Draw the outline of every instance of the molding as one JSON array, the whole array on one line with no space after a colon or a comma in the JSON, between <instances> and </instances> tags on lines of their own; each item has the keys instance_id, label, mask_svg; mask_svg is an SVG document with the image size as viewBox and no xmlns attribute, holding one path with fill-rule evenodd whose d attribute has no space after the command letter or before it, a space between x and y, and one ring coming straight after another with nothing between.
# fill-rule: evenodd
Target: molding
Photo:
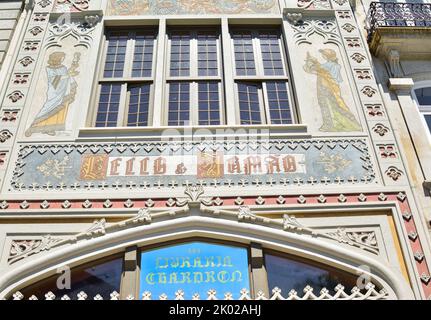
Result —
<instances>
[{"instance_id":1,"label":"molding","mask_svg":"<svg viewBox=\"0 0 431 320\"><path fill-rule=\"evenodd\" d=\"M410 94L412 87L413 89L414 83L412 78L389 78L388 82L388 86L391 91L400 92L404 92Z\"/></svg>"}]
</instances>

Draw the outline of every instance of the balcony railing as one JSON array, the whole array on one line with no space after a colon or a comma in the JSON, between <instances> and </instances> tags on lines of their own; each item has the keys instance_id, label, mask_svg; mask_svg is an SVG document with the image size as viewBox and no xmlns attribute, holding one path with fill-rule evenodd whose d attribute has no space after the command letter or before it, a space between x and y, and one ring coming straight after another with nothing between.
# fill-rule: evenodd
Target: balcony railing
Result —
<instances>
[{"instance_id":1,"label":"balcony railing","mask_svg":"<svg viewBox=\"0 0 431 320\"><path fill-rule=\"evenodd\" d=\"M383 27L431 27L431 3L407 3L385 2L372 2L367 16L367 20L369 32L369 38L371 39L373 33L375 32L376 28Z\"/></svg>"}]
</instances>

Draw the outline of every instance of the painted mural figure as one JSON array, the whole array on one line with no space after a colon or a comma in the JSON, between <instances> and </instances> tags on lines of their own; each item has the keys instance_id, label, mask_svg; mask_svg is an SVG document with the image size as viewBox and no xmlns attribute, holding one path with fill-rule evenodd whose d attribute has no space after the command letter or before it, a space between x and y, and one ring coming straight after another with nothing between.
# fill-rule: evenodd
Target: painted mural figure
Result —
<instances>
[{"instance_id":1,"label":"painted mural figure","mask_svg":"<svg viewBox=\"0 0 431 320\"><path fill-rule=\"evenodd\" d=\"M66 54L62 52L53 52L49 57L46 69L48 81L48 88L45 103L34 119L30 127L26 130L25 135L28 137L35 133L41 133L53 136L59 131L65 131L65 123L69 108L75 99L77 88L77 84L74 78L80 73L76 70L79 67L80 53L75 53L70 69L63 65Z\"/></svg>"},{"instance_id":2,"label":"painted mural figure","mask_svg":"<svg viewBox=\"0 0 431 320\"><path fill-rule=\"evenodd\" d=\"M341 94L340 84L343 80L340 71L341 67L338 61L335 50L329 49L322 49L318 51L327 62L321 63L307 51L307 56L303 67L305 72L317 75L317 96L322 115L323 123L319 130L325 132L340 132L361 131L361 126L345 102Z\"/></svg>"}]
</instances>

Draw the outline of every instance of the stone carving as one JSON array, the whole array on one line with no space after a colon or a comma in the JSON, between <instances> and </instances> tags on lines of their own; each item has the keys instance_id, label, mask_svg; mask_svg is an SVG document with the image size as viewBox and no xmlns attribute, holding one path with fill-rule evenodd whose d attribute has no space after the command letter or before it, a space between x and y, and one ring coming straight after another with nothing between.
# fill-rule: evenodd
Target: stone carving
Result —
<instances>
[{"instance_id":1,"label":"stone carving","mask_svg":"<svg viewBox=\"0 0 431 320\"><path fill-rule=\"evenodd\" d=\"M390 50L388 53L386 63L388 67L390 75L395 78L399 78L403 77L403 74L400 63L400 55L398 51L396 50Z\"/></svg>"},{"instance_id":2,"label":"stone carving","mask_svg":"<svg viewBox=\"0 0 431 320\"><path fill-rule=\"evenodd\" d=\"M345 38L346 43L349 48L357 48L361 47L360 39L358 38Z\"/></svg>"},{"instance_id":3,"label":"stone carving","mask_svg":"<svg viewBox=\"0 0 431 320\"><path fill-rule=\"evenodd\" d=\"M393 180L396 181L403 175L403 172L397 168L393 166L392 166L388 168L385 173L389 177Z\"/></svg>"},{"instance_id":4,"label":"stone carving","mask_svg":"<svg viewBox=\"0 0 431 320\"><path fill-rule=\"evenodd\" d=\"M90 7L89 6L91 0L56 0L56 2L54 8L55 11L67 12L68 11L77 11L77 12L86 10Z\"/></svg>"},{"instance_id":5,"label":"stone carving","mask_svg":"<svg viewBox=\"0 0 431 320\"><path fill-rule=\"evenodd\" d=\"M8 263L12 264L20 260L43 251L48 251L52 246L61 241L62 240L57 238L53 238L48 235L40 239L24 240L14 240L12 241L8 259Z\"/></svg>"},{"instance_id":6,"label":"stone carving","mask_svg":"<svg viewBox=\"0 0 431 320\"><path fill-rule=\"evenodd\" d=\"M30 76L30 73L15 73L12 78L12 83L15 85L24 85L28 84Z\"/></svg>"},{"instance_id":7,"label":"stone carving","mask_svg":"<svg viewBox=\"0 0 431 320\"><path fill-rule=\"evenodd\" d=\"M353 32L356 28L351 24L349 23L347 23L343 25L342 28L344 30L349 33Z\"/></svg>"},{"instance_id":8,"label":"stone carving","mask_svg":"<svg viewBox=\"0 0 431 320\"><path fill-rule=\"evenodd\" d=\"M354 53L351 57L355 62L359 63L359 64L363 62L366 58L365 56L359 53Z\"/></svg>"},{"instance_id":9,"label":"stone carving","mask_svg":"<svg viewBox=\"0 0 431 320\"><path fill-rule=\"evenodd\" d=\"M71 105L74 102L78 86L74 78L80 73L78 71L80 59L80 53L75 52L73 61L71 67L68 68L62 64L66 56L65 52L55 52L50 55L46 69L48 77L48 87L47 96L44 104L25 133L28 138L35 133L41 133L53 136L59 131L64 131L66 119Z\"/></svg>"},{"instance_id":10,"label":"stone carving","mask_svg":"<svg viewBox=\"0 0 431 320\"><path fill-rule=\"evenodd\" d=\"M308 20L304 20L296 21L292 26L295 32L294 36L296 44L307 43L311 44L309 37L315 33L323 37L327 41L331 40L338 43L340 39L337 29L337 26L334 20L307 19Z\"/></svg>"},{"instance_id":11,"label":"stone carving","mask_svg":"<svg viewBox=\"0 0 431 320\"><path fill-rule=\"evenodd\" d=\"M372 129L375 133L382 137L384 136L390 131L388 127L387 127L382 124L376 124Z\"/></svg>"},{"instance_id":12,"label":"stone carving","mask_svg":"<svg viewBox=\"0 0 431 320\"><path fill-rule=\"evenodd\" d=\"M338 61L337 53L332 49L321 49L320 52L325 62L321 63L308 52L303 68L305 72L316 75L317 79L316 84L316 93L322 116L323 124L318 130L324 132L341 132L362 131L361 126L344 100L341 93L340 84L343 80L340 72L341 66Z\"/></svg>"},{"instance_id":13,"label":"stone carving","mask_svg":"<svg viewBox=\"0 0 431 320\"><path fill-rule=\"evenodd\" d=\"M375 232L350 232L340 227L337 231L325 234L340 242L359 247L360 248L378 255L379 250Z\"/></svg>"},{"instance_id":14,"label":"stone carving","mask_svg":"<svg viewBox=\"0 0 431 320\"><path fill-rule=\"evenodd\" d=\"M4 122L15 122L17 119L19 111L18 109L13 109L11 110L4 110L1 117L1 121Z\"/></svg>"},{"instance_id":15,"label":"stone carving","mask_svg":"<svg viewBox=\"0 0 431 320\"><path fill-rule=\"evenodd\" d=\"M41 1L37 2L37 5L41 7L41 8L45 8L49 6L49 4L50 6L52 2L49 0L39 0Z\"/></svg>"},{"instance_id":16,"label":"stone carving","mask_svg":"<svg viewBox=\"0 0 431 320\"><path fill-rule=\"evenodd\" d=\"M75 46L82 45L88 48L91 46L92 38L92 34L94 30L96 25L100 19L99 15L88 15L84 17L84 21L79 20L75 20L69 23L55 23L49 25L49 36L46 43L46 46L58 45L61 41L63 39L69 36L71 36L78 40Z\"/></svg>"},{"instance_id":17,"label":"stone carving","mask_svg":"<svg viewBox=\"0 0 431 320\"><path fill-rule=\"evenodd\" d=\"M366 86L362 88L361 93L362 93L366 96L370 98L374 96L377 92L376 89L375 89L370 86Z\"/></svg>"},{"instance_id":18,"label":"stone carving","mask_svg":"<svg viewBox=\"0 0 431 320\"><path fill-rule=\"evenodd\" d=\"M43 32L43 29L41 27L37 26L34 27L29 30L29 33L34 36L36 36Z\"/></svg>"},{"instance_id":19,"label":"stone carving","mask_svg":"<svg viewBox=\"0 0 431 320\"><path fill-rule=\"evenodd\" d=\"M389 159L387 158L393 159L398 158L398 153L397 155L396 149L394 144L389 144L385 145L378 145L380 156L384 159Z\"/></svg>"},{"instance_id":20,"label":"stone carving","mask_svg":"<svg viewBox=\"0 0 431 320\"><path fill-rule=\"evenodd\" d=\"M223 14L256 13L279 13L279 5L277 0L204 0L200 1L192 0L143 0L130 0L126 1L120 0L109 0L108 5L108 15L141 15L145 14L156 15L187 14Z\"/></svg>"},{"instance_id":21,"label":"stone carving","mask_svg":"<svg viewBox=\"0 0 431 320\"><path fill-rule=\"evenodd\" d=\"M358 80L370 80L372 79L372 75L371 70L367 69L355 69L355 73Z\"/></svg>"},{"instance_id":22,"label":"stone carving","mask_svg":"<svg viewBox=\"0 0 431 320\"><path fill-rule=\"evenodd\" d=\"M19 62L23 67L27 67L34 62L34 59L28 56L25 57L19 60Z\"/></svg>"},{"instance_id":23,"label":"stone carving","mask_svg":"<svg viewBox=\"0 0 431 320\"><path fill-rule=\"evenodd\" d=\"M16 90L18 91L15 91L8 95L8 97L12 103L16 103L22 99L24 98L24 94L20 91Z\"/></svg>"},{"instance_id":24,"label":"stone carving","mask_svg":"<svg viewBox=\"0 0 431 320\"><path fill-rule=\"evenodd\" d=\"M348 10L344 11L337 11L338 17L341 19L348 19L352 18L350 11L346 11Z\"/></svg>"},{"instance_id":25,"label":"stone carving","mask_svg":"<svg viewBox=\"0 0 431 320\"><path fill-rule=\"evenodd\" d=\"M340 6L344 5L348 0L332 0Z\"/></svg>"},{"instance_id":26,"label":"stone carving","mask_svg":"<svg viewBox=\"0 0 431 320\"><path fill-rule=\"evenodd\" d=\"M302 18L302 14L301 13L289 12L287 14L286 12L286 17L289 22L294 25L296 25L300 22Z\"/></svg>"},{"instance_id":27,"label":"stone carving","mask_svg":"<svg viewBox=\"0 0 431 320\"><path fill-rule=\"evenodd\" d=\"M6 152L0 151L0 168L2 168L6 161Z\"/></svg>"},{"instance_id":28,"label":"stone carving","mask_svg":"<svg viewBox=\"0 0 431 320\"><path fill-rule=\"evenodd\" d=\"M0 131L0 143L4 143L5 142L12 137L12 133L8 130L6 129L4 129Z\"/></svg>"},{"instance_id":29,"label":"stone carving","mask_svg":"<svg viewBox=\"0 0 431 320\"><path fill-rule=\"evenodd\" d=\"M366 104L365 106L367 109L369 115L373 117L380 117L384 116L384 112L382 106L383 105L377 104Z\"/></svg>"},{"instance_id":30,"label":"stone carving","mask_svg":"<svg viewBox=\"0 0 431 320\"><path fill-rule=\"evenodd\" d=\"M297 4L299 8L310 9L331 9L331 5L329 1L330 0L298 0L297 3Z\"/></svg>"},{"instance_id":31,"label":"stone carving","mask_svg":"<svg viewBox=\"0 0 431 320\"><path fill-rule=\"evenodd\" d=\"M40 44L40 42L38 41L25 41L24 43L23 50L26 51L36 51L38 48Z\"/></svg>"}]
</instances>

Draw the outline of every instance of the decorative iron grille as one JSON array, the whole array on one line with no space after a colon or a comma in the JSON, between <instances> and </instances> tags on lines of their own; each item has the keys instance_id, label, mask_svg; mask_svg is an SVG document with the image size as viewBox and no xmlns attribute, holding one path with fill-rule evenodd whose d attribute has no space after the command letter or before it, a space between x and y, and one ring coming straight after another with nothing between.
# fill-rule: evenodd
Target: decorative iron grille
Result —
<instances>
[{"instance_id":1,"label":"decorative iron grille","mask_svg":"<svg viewBox=\"0 0 431 320\"><path fill-rule=\"evenodd\" d=\"M407 3L385 2L371 2L369 12L368 10L367 18L369 37L371 37L377 27L431 27L431 3Z\"/></svg>"}]
</instances>

